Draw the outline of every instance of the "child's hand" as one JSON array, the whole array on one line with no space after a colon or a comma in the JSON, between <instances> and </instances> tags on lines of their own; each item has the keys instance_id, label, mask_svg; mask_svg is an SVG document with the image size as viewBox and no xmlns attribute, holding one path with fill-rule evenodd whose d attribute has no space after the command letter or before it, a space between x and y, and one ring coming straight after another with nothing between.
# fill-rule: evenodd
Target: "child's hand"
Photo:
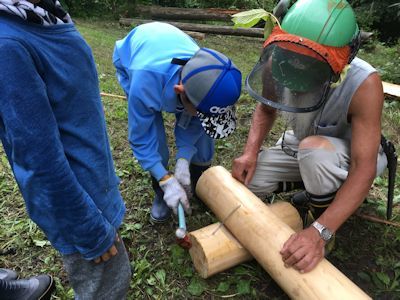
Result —
<instances>
[{"instance_id":1,"label":"child's hand","mask_svg":"<svg viewBox=\"0 0 400 300\"><path fill-rule=\"evenodd\" d=\"M108 250L99 257L95 259L94 260L94 261L96 264L101 262L105 262L109 260L112 257L117 255L118 253L118 251L114 243ZM119 242L120 240L119 238L117 234L115 242Z\"/></svg>"}]
</instances>

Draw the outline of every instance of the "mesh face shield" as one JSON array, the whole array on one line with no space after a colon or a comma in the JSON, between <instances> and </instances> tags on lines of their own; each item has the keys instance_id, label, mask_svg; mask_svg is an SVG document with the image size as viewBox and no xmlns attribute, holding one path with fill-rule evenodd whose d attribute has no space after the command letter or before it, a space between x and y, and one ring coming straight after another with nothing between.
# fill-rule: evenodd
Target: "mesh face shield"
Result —
<instances>
[{"instance_id":1,"label":"mesh face shield","mask_svg":"<svg viewBox=\"0 0 400 300\"><path fill-rule=\"evenodd\" d=\"M323 104L328 93L330 84L334 74L329 64L325 61L321 55L306 46L290 42L276 42L269 45L265 48L259 61L246 79L246 87L250 95L257 100L278 110L295 113L302 113L311 112L319 109Z\"/></svg>"}]
</instances>

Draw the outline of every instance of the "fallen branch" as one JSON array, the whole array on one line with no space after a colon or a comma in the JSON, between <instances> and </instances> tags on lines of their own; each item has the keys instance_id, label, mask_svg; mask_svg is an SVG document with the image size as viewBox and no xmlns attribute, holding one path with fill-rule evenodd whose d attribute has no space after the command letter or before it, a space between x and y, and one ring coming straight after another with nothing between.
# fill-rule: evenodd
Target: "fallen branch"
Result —
<instances>
[{"instance_id":1,"label":"fallen branch","mask_svg":"<svg viewBox=\"0 0 400 300\"><path fill-rule=\"evenodd\" d=\"M124 96L112 94L101 92L100 95L106 97L110 97L115 98L122 99L126 100L126 97Z\"/></svg>"},{"instance_id":2,"label":"fallen branch","mask_svg":"<svg viewBox=\"0 0 400 300\"><path fill-rule=\"evenodd\" d=\"M378 223L389 225L397 227L400 227L400 223L396 222L389 221L373 216L360 213L356 213L355 215L363 219Z\"/></svg>"}]
</instances>

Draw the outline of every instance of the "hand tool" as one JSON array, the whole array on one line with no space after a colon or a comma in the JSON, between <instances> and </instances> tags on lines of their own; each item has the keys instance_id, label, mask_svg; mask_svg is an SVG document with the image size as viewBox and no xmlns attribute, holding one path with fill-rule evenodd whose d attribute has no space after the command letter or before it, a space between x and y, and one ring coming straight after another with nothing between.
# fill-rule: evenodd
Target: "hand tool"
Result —
<instances>
[{"instance_id":1,"label":"hand tool","mask_svg":"<svg viewBox=\"0 0 400 300\"><path fill-rule=\"evenodd\" d=\"M179 203L178 208L178 220L179 226L175 232L176 238L177 243L183 248L185 249L189 249L193 245L192 244L189 237L187 233L185 215L183 207L181 203Z\"/></svg>"}]
</instances>

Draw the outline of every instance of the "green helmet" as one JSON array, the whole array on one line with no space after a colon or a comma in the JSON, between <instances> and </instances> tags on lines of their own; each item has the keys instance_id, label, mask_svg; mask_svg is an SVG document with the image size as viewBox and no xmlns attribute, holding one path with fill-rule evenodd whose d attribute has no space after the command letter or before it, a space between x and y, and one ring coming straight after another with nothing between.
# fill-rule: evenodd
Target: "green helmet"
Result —
<instances>
[{"instance_id":1,"label":"green helmet","mask_svg":"<svg viewBox=\"0 0 400 300\"><path fill-rule=\"evenodd\" d=\"M289 33L309 39L326 46L341 47L352 44L354 40L358 37L359 31L354 12L348 2L344 0L298 0L292 5L282 21L282 29Z\"/></svg>"}]
</instances>

